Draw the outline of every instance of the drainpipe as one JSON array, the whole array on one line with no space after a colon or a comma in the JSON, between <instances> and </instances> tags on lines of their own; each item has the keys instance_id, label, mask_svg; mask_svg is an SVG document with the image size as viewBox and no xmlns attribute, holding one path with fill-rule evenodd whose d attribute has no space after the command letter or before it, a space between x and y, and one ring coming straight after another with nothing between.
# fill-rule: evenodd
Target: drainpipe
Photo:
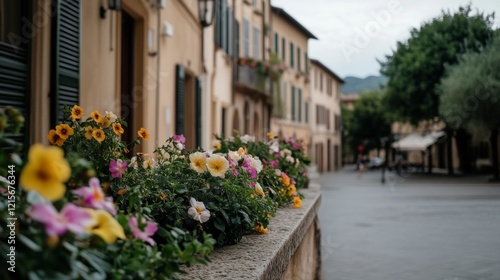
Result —
<instances>
[{"instance_id":1,"label":"drainpipe","mask_svg":"<svg viewBox=\"0 0 500 280\"><path fill-rule=\"evenodd\" d=\"M155 147L159 147L159 142L158 138L160 134L159 134L160 112L160 62L161 52L160 48L161 32L161 9L157 7L157 45L156 76L156 120L155 124L156 126L155 128L156 132L155 143Z\"/></svg>"}]
</instances>

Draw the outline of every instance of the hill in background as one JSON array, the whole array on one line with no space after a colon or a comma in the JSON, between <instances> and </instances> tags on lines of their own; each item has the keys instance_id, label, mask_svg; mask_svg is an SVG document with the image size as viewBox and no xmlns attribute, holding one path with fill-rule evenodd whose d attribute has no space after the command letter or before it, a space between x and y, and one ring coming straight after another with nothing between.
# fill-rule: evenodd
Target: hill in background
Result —
<instances>
[{"instance_id":1,"label":"hill in background","mask_svg":"<svg viewBox=\"0 0 500 280\"><path fill-rule=\"evenodd\" d=\"M367 91L376 90L380 89L381 86L385 86L387 84L388 78L384 76L369 76L365 78L361 78L349 76L344 78L345 83L341 86L341 92L344 94L359 93Z\"/></svg>"}]
</instances>

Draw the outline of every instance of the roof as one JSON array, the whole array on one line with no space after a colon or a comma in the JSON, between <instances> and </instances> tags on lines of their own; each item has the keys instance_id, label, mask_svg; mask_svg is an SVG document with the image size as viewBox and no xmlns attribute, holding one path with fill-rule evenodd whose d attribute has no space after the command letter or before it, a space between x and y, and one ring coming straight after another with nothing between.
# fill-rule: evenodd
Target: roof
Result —
<instances>
[{"instance_id":1,"label":"roof","mask_svg":"<svg viewBox=\"0 0 500 280\"><path fill-rule=\"evenodd\" d=\"M351 94L349 95L341 95L341 101L344 102L355 101L359 100L360 96L361 95L355 94Z\"/></svg>"},{"instance_id":2,"label":"roof","mask_svg":"<svg viewBox=\"0 0 500 280\"><path fill-rule=\"evenodd\" d=\"M294 18L283 9L278 7L272 6L271 5L272 12L276 13L275 14L280 16L289 23L298 29L305 35L309 38L312 39L318 39L317 37L308 30Z\"/></svg>"},{"instance_id":3,"label":"roof","mask_svg":"<svg viewBox=\"0 0 500 280\"><path fill-rule=\"evenodd\" d=\"M318 60L314 59L310 59L311 62L321 68L329 74L336 78L336 79L342 83L346 82L335 73L333 71L323 64Z\"/></svg>"}]
</instances>

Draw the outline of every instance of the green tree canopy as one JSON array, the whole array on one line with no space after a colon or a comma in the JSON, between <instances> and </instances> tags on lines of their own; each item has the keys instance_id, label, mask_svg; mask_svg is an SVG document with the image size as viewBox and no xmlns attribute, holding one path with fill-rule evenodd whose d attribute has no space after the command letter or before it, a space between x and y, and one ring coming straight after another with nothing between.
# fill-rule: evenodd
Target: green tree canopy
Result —
<instances>
[{"instance_id":1,"label":"green tree canopy","mask_svg":"<svg viewBox=\"0 0 500 280\"><path fill-rule=\"evenodd\" d=\"M497 35L491 44L481 53L467 53L461 57L458 64L447 68L447 75L442 80L439 86L441 104L439 108L441 114L446 122L454 128L463 127L467 128L470 132L490 132L494 173L495 178L499 179L498 168L498 130L500 126L500 119L499 115L500 109L500 35L497 31Z\"/></svg>"},{"instance_id":2,"label":"green tree canopy","mask_svg":"<svg viewBox=\"0 0 500 280\"><path fill-rule=\"evenodd\" d=\"M445 72L445 65L455 65L458 61L458 56L466 52L478 52L490 42L493 34L492 27L494 14L488 15L477 12L473 14L470 6L461 7L454 14L444 10L441 15L423 24L420 28L411 30L410 38L404 42L398 42L396 48L391 55L386 56L386 61L381 63L381 72L389 78L387 89L386 105L400 121L410 121L413 125L422 120L430 120L439 116L439 97L436 93L436 88Z\"/></svg>"},{"instance_id":3,"label":"green tree canopy","mask_svg":"<svg viewBox=\"0 0 500 280\"><path fill-rule=\"evenodd\" d=\"M364 144L367 150L375 148L381 148L380 138L387 137L391 134L391 124L387 121L382 102L385 93L375 92L368 92L362 94L359 100L355 103L354 110L345 116L343 115L345 122L345 129L348 134L346 139L351 147L355 147L360 144Z\"/></svg>"}]
</instances>

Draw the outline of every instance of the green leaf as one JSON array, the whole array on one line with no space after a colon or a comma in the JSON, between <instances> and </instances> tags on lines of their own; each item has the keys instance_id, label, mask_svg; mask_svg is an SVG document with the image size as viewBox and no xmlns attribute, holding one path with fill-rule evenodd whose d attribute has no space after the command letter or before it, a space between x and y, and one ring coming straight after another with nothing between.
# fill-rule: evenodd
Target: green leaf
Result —
<instances>
[{"instance_id":1,"label":"green leaf","mask_svg":"<svg viewBox=\"0 0 500 280\"><path fill-rule=\"evenodd\" d=\"M225 231L225 224L220 219L216 219L214 223L214 226L219 230L223 232Z\"/></svg>"},{"instance_id":2,"label":"green leaf","mask_svg":"<svg viewBox=\"0 0 500 280\"><path fill-rule=\"evenodd\" d=\"M19 235L18 239L25 245L32 250L36 252L41 252L42 250L42 248L37 244L33 241L24 235Z\"/></svg>"}]
</instances>

